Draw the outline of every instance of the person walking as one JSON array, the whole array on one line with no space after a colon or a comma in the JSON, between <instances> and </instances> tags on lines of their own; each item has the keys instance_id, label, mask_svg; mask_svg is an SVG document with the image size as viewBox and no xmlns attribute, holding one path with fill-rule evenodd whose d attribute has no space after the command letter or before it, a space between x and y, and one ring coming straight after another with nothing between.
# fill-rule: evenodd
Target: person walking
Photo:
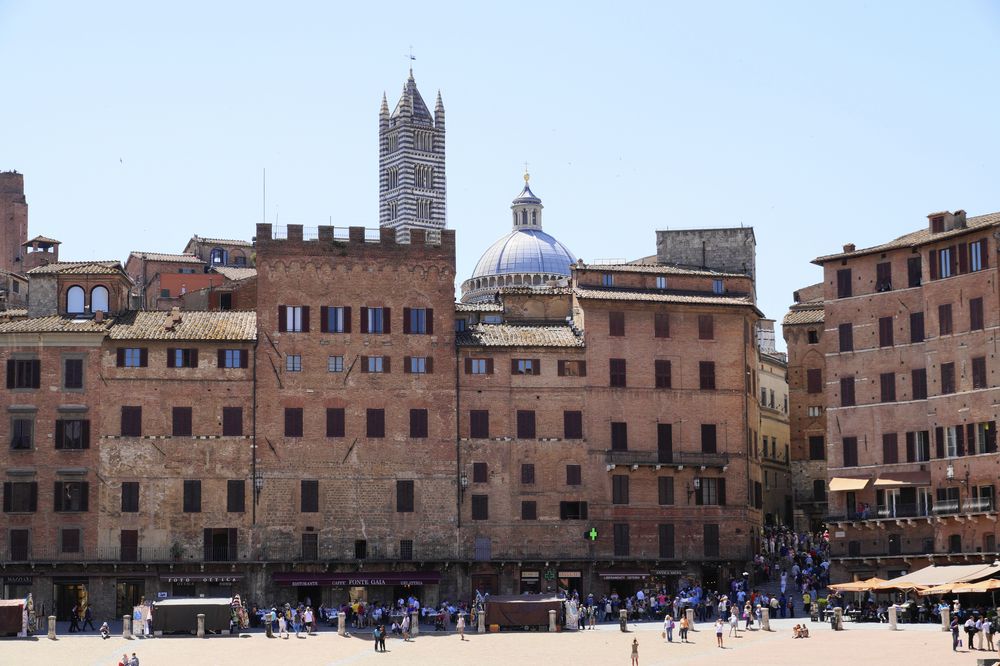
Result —
<instances>
[{"instance_id":1,"label":"person walking","mask_svg":"<svg viewBox=\"0 0 1000 666\"><path fill-rule=\"evenodd\" d=\"M460 641L465 641L464 635L465 627L465 618L464 613L459 613L456 624L456 629L460 636Z\"/></svg>"},{"instance_id":2,"label":"person walking","mask_svg":"<svg viewBox=\"0 0 1000 666\"><path fill-rule=\"evenodd\" d=\"M90 605L85 608L84 615L84 620L83 631L87 631L87 626L89 625L91 630L96 630L96 629L93 623L93 613L92 609Z\"/></svg>"},{"instance_id":3,"label":"person walking","mask_svg":"<svg viewBox=\"0 0 1000 666\"><path fill-rule=\"evenodd\" d=\"M79 614L79 607L75 603L71 610L70 615L70 626L68 630L71 633L80 631L79 622L80 619Z\"/></svg>"},{"instance_id":4,"label":"person walking","mask_svg":"<svg viewBox=\"0 0 1000 666\"><path fill-rule=\"evenodd\" d=\"M279 611L278 616L278 633L279 639L284 633L284 638L288 639L290 636L287 629L287 620L284 611Z\"/></svg>"},{"instance_id":5,"label":"person walking","mask_svg":"<svg viewBox=\"0 0 1000 666\"><path fill-rule=\"evenodd\" d=\"M638 647L638 643L637 638L634 638L631 647L631 666L638 666L639 662Z\"/></svg>"},{"instance_id":6,"label":"person walking","mask_svg":"<svg viewBox=\"0 0 1000 666\"><path fill-rule=\"evenodd\" d=\"M723 648L723 638L724 624L721 617L716 620L715 625L715 631L717 639L717 644L719 648Z\"/></svg>"},{"instance_id":7,"label":"person walking","mask_svg":"<svg viewBox=\"0 0 1000 666\"><path fill-rule=\"evenodd\" d=\"M312 635L313 631L314 621L314 613L310 606L307 606L303 614L303 621L308 635Z\"/></svg>"},{"instance_id":8,"label":"person walking","mask_svg":"<svg viewBox=\"0 0 1000 666\"><path fill-rule=\"evenodd\" d=\"M670 614L666 614L664 621L664 631L665 637L667 642L672 642L672 638L673 632L675 625L673 618Z\"/></svg>"},{"instance_id":9,"label":"person walking","mask_svg":"<svg viewBox=\"0 0 1000 666\"><path fill-rule=\"evenodd\" d=\"M960 641L959 636L959 622L957 617L952 616L950 626L952 635L953 651L957 651L957 648Z\"/></svg>"},{"instance_id":10,"label":"person walking","mask_svg":"<svg viewBox=\"0 0 1000 666\"><path fill-rule=\"evenodd\" d=\"M690 625L686 614L681 617L680 626L680 634L681 642L690 642L687 640L688 632Z\"/></svg>"},{"instance_id":11,"label":"person walking","mask_svg":"<svg viewBox=\"0 0 1000 666\"><path fill-rule=\"evenodd\" d=\"M376 626L373 632L374 646L374 651L379 652L380 641L381 637L381 626Z\"/></svg>"}]
</instances>

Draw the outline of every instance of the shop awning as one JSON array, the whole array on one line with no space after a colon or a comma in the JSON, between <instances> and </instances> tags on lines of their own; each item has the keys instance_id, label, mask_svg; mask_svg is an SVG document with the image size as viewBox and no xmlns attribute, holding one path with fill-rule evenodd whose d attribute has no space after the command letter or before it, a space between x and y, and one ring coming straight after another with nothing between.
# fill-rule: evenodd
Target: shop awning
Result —
<instances>
[{"instance_id":1,"label":"shop awning","mask_svg":"<svg viewBox=\"0 0 1000 666\"><path fill-rule=\"evenodd\" d=\"M976 581L992 577L1000 572L1000 566L989 564L972 564L968 565L932 565L900 577L887 581L873 589L880 590L892 590L921 589L938 586Z\"/></svg>"},{"instance_id":2,"label":"shop awning","mask_svg":"<svg viewBox=\"0 0 1000 666\"><path fill-rule=\"evenodd\" d=\"M904 472L886 473L879 475L878 479L874 482L874 486L878 488L895 487L929 486L931 482L930 471L916 471L914 472Z\"/></svg>"},{"instance_id":3,"label":"shop awning","mask_svg":"<svg viewBox=\"0 0 1000 666\"><path fill-rule=\"evenodd\" d=\"M277 572L273 574L273 581L279 585L302 586L345 586L356 587L379 586L419 586L429 584L439 584L441 575L439 572L425 571L412 571L374 572L361 571L357 572L320 572L316 573L304 572Z\"/></svg>"},{"instance_id":4,"label":"shop awning","mask_svg":"<svg viewBox=\"0 0 1000 666\"><path fill-rule=\"evenodd\" d=\"M225 584L230 583L236 583L242 581L243 575L223 574L191 574L183 573L181 574L164 574L159 577L162 582L184 584L201 582Z\"/></svg>"},{"instance_id":5,"label":"shop awning","mask_svg":"<svg viewBox=\"0 0 1000 666\"><path fill-rule=\"evenodd\" d=\"M866 488L871 479L867 478L854 478L832 477L829 483L829 489L831 492L846 491L857 491Z\"/></svg>"},{"instance_id":6,"label":"shop awning","mask_svg":"<svg viewBox=\"0 0 1000 666\"><path fill-rule=\"evenodd\" d=\"M599 577L606 580L643 580L649 576L649 572L644 570L633 570L622 569L618 570L606 570L597 572Z\"/></svg>"}]
</instances>

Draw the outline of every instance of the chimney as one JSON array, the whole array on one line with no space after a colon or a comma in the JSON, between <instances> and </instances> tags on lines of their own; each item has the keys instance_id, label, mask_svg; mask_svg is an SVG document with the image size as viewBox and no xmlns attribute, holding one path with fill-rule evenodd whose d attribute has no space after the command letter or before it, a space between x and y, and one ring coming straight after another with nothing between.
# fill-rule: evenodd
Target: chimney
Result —
<instances>
[{"instance_id":1,"label":"chimney","mask_svg":"<svg viewBox=\"0 0 1000 666\"><path fill-rule=\"evenodd\" d=\"M852 243L848 243L843 245L843 252L846 253L850 253L855 251L856 249L856 245Z\"/></svg>"},{"instance_id":2,"label":"chimney","mask_svg":"<svg viewBox=\"0 0 1000 666\"><path fill-rule=\"evenodd\" d=\"M99 323L103 322L104 316L104 311L102 310L97 310L94 314L94 322Z\"/></svg>"},{"instance_id":3,"label":"chimney","mask_svg":"<svg viewBox=\"0 0 1000 666\"><path fill-rule=\"evenodd\" d=\"M958 210L953 213L954 221L953 228L967 228L967 220L966 211L962 210Z\"/></svg>"}]
</instances>

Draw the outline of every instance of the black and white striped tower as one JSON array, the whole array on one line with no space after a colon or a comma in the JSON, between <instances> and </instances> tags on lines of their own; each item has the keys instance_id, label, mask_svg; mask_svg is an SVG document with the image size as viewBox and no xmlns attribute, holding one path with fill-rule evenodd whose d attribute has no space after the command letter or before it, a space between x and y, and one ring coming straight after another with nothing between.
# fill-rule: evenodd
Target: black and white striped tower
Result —
<instances>
[{"instance_id":1,"label":"black and white striped tower","mask_svg":"<svg viewBox=\"0 0 1000 666\"><path fill-rule=\"evenodd\" d=\"M397 239L405 242L409 240L409 230L415 228L438 232L446 226L445 123L445 110L439 91L432 116L417 89L411 68L398 103L390 115L385 94L382 100L379 121L380 226L397 229Z\"/></svg>"}]
</instances>

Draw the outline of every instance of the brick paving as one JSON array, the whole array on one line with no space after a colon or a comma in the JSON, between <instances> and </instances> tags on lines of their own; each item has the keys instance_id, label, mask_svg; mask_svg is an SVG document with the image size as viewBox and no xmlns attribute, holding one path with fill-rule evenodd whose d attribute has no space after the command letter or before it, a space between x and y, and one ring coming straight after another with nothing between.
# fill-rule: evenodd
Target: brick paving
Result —
<instances>
[{"instance_id":1,"label":"brick paving","mask_svg":"<svg viewBox=\"0 0 1000 666\"><path fill-rule=\"evenodd\" d=\"M890 632L885 624L848 624L844 632L833 632L827 624L809 623L812 637L806 640L792 640L790 628L796 621L780 620L773 622L774 632L742 632L742 639L725 638L725 651L717 649L711 625L700 624L691 644L666 644L660 637L659 624L629 625L634 629L624 636L615 625L603 625L597 631L549 633L508 632L482 635L471 633L463 644L457 635L423 633L412 644L390 638L387 653L374 654L370 634L342 638L329 629L309 638L269 639L259 632L238 637L215 636L205 639L178 637L127 640L117 637L102 641L96 634L63 636L54 642L40 636L37 640L0 639L0 664L69 664L87 666L115 665L123 652L136 652L143 666L185 664L240 665L273 663L326 666L353 664L465 665L566 663L611 665L628 664L632 638L639 639L641 666L717 664L722 661L777 666L868 664L899 664L915 656L924 664L969 664L986 652L951 652L950 636L935 625L901 625L901 631Z\"/></svg>"}]
</instances>

